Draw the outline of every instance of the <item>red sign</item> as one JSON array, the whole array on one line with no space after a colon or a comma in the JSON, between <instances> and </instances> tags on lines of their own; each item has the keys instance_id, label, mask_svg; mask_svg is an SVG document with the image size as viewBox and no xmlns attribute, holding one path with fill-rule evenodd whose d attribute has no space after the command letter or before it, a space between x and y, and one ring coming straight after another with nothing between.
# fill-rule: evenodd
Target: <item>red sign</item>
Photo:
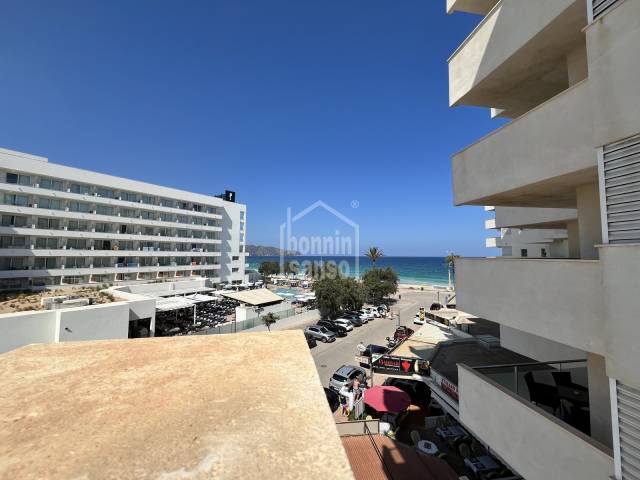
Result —
<instances>
[{"instance_id":1,"label":"red sign","mask_svg":"<svg viewBox=\"0 0 640 480\"><path fill-rule=\"evenodd\" d=\"M412 375L415 371L415 365L416 359L398 357L387 355L382 355L374 364L374 371L379 372L398 373Z\"/></svg>"}]
</instances>

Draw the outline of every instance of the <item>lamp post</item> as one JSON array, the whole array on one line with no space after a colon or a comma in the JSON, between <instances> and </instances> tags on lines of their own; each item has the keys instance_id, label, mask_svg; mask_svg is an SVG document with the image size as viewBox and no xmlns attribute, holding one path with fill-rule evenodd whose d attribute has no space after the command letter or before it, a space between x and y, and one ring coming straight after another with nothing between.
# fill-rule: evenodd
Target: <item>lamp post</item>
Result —
<instances>
[{"instance_id":1,"label":"lamp post","mask_svg":"<svg viewBox=\"0 0 640 480\"><path fill-rule=\"evenodd\" d=\"M257 315L258 322L259 324L260 318L260 313L265 309L262 307L257 307L255 310L258 316Z\"/></svg>"}]
</instances>

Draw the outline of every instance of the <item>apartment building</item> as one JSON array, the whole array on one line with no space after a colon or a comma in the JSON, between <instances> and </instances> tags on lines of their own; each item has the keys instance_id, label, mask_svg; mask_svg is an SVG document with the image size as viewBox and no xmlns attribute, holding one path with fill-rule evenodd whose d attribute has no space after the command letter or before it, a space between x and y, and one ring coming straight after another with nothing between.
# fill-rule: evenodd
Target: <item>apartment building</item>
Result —
<instances>
[{"instance_id":1,"label":"apartment building","mask_svg":"<svg viewBox=\"0 0 640 480\"><path fill-rule=\"evenodd\" d=\"M42 157L0 149L0 290L64 285L147 282L157 280L205 277L216 283L241 283L244 279L245 261L246 206L235 202L235 193L229 191L221 197L199 194L55 164Z\"/></svg>"},{"instance_id":2,"label":"apartment building","mask_svg":"<svg viewBox=\"0 0 640 480\"><path fill-rule=\"evenodd\" d=\"M640 1L634 0L446 0L449 14L459 11L480 14L479 23L448 60L450 106L472 105L489 108L492 116L512 120L452 157L454 200L455 205L495 205L495 227L531 230L559 229L566 232L566 248L546 250L547 257L462 259L456 262L458 308L500 324L501 345L538 361L535 365L515 365L481 369L459 364L460 420L518 473L528 479L640 479L640 324L636 321L640 306L640 195Z\"/></svg>"}]
</instances>

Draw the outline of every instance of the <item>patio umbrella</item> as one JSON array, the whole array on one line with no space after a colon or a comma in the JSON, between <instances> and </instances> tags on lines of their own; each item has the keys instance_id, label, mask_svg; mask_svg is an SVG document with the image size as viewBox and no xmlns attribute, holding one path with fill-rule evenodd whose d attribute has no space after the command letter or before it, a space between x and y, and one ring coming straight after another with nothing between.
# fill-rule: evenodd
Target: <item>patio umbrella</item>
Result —
<instances>
[{"instance_id":1,"label":"patio umbrella","mask_svg":"<svg viewBox=\"0 0 640 480\"><path fill-rule=\"evenodd\" d=\"M387 412L396 414L406 409L410 406L411 402L410 396L406 393L398 388L393 386L376 386L364 391L364 403L379 412Z\"/></svg>"}]
</instances>

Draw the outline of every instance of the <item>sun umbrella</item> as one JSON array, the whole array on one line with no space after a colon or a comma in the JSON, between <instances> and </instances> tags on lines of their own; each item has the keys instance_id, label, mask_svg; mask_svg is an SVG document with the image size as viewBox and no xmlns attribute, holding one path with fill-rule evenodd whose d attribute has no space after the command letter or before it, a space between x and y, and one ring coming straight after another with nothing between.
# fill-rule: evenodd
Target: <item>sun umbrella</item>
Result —
<instances>
[{"instance_id":1,"label":"sun umbrella","mask_svg":"<svg viewBox=\"0 0 640 480\"><path fill-rule=\"evenodd\" d=\"M395 414L407 409L411 403L410 396L406 393L398 388L393 386L376 386L364 391L364 403L379 412L387 412Z\"/></svg>"}]
</instances>

